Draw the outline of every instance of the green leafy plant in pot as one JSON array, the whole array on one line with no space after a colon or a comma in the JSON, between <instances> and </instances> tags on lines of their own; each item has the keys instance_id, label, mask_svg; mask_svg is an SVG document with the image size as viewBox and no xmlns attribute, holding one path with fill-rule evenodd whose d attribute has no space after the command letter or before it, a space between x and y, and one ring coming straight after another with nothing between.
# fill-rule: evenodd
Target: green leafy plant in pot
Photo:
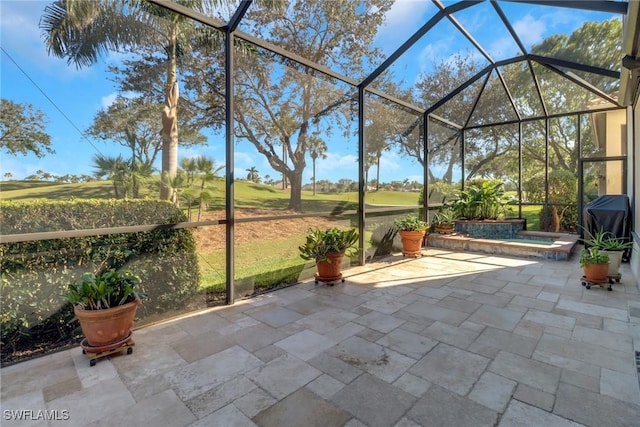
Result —
<instances>
[{"instance_id":1,"label":"green leafy plant in pot","mask_svg":"<svg viewBox=\"0 0 640 427\"><path fill-rule=\"evenodd\" d=\"M588 282L599 283L603 283L608 279L610 256L602 252L597 247L592 247L590 248L581 250L579 260L580 264L583 269L585 278Z\"/></svg>"},{"instance_id":2,"label":"green leafy plant in pot","mask_svg":"<svg viewBox=\"0 0 640 427\"><path fill-rule=\"evenodd\" d=\"M305 243L299 247L300 257L306 260L312 260L316 262L317 272L316 277L316 284L318 281L327 282L332 282L340 280L344 281L342 277L341 268L342 261L345 255L350 253L357 243L359 235L355 229L342 230L336 227L323 230L321 229L309 229L307 233Z\"/></svg>"},{"instance_id":3,"label":"green leafy plant in pot","mask_svg":"<svg viewBox=\"0 0 640 427\"><path fill-rule=\"evenodd\" d=\"M81 344L82 348L87 352L96 353L109 350L118 346L129 339L137 308L141 301L146 295L137 291L136 287L140 284L140 278L128 270L120 271L111 269L100 273L85 273L77 283L69 284L67 293L62 296L74 306L74 312L80 323L85 339Z\"/></svg>"},{"instance_id":4,"label":"green leafy plant in pot","mask_svg":"<svg viewBox=\"0 0 640 427\"><path fill-rule=\"evenodd\" d=\"M426 233L429 228L429 224L414 215L408 215L404 217L397 219L394 223L401 237L403 249L403 255L413 257L418 257L422 255L421 249L423 245L424 238Z\"/></svg>"},{"instance_id":5,"label":"green leafy plant in pot","mask_svg":"<svg viewBox=\"0 0 640 427\"><path fill-rule=\"evenodd\" d=\"M443 205L434 216L432 220L432 227L435 232L443 234L450 234L454 232L455 221L457 218L456 212L452 206L447 205Z\"/></svg>"},{"instance_id":6,"label":"green leafy plant in pot","mask_svg":"<svg viewBox=\"0 0 640 427\"><path fill-rule=\"evenodd\" d=\"M610 259L608 275L613 276L619 276L619 270L625 250L632 248L634 242L626 241L626 239L616 237L612 232L605 231L602 229L594 233L589 232L586 228L582 227L584 235L584 238L579 240L588 248L597 248L599 251L608 255Z\"/></svg>"}]
</instances>

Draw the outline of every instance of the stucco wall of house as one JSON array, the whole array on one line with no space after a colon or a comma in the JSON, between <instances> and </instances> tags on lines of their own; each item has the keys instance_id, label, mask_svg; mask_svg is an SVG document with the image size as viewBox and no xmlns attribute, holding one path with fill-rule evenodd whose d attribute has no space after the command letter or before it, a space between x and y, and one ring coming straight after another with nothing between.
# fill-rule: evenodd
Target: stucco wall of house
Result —
<instances>
[{"instance_id":1,"label":"stucco wall of house","mask_svg":"<svg viewBox=\"0 0 640 427\"><path fill-rule=\"evenodd\" d=\"M633 222L632 227L634 244L630 262L631 269L637 286L640 288L640 235L639 231L640 219L640 197L637 196L640 189L640 147L637 146L640 144L640 96L635 101L634 107L628 109L628 121L627 132L628 136L627 141L628 145L629 161L628 170L633 172L628 174L632 181L628 185L630 195L633 214Z\"/></svg>"}]
</instances>

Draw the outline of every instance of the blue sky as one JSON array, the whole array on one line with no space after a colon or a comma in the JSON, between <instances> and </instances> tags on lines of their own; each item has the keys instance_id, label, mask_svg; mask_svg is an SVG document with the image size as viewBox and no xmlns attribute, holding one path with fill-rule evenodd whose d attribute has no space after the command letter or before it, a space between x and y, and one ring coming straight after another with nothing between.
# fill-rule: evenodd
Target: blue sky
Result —
<instances>
[{"instance_id":1,"label":"blue sky","mask_svg":"<svg viewBox=\"0 0 640 427\"><path fill-rule=\"evenodd\" d=\"M94 114L101 108L108 106L115 96L115 85L108 80L104 65L118 63L118 54L103 58L99 65L78 70L73 66L67 66L66 61L47 55L37 23L48 1L0 0L0 95L15 102L30 103L45 113L48 118L47 126L56 154L39 159L32 155L11 156L0 152L0 178L9 171L16 180L41 170L58 175L92 173L91 158L96 152L107 155L128 154L123 147L114 143L87 138L81 133L91 124ZM560 8L511 3L500 3L527 48L552 34L560 32L570 33L586 19L601 20L611 16ZM412 85L420 72L430 72L435 61L446 60L459 51L481 57L448 21L443 20L430 34L402 56L392 68L396 77L403 79L406 85ZM388 54L392 52L438 10L433 3L421 0L397 1L389 14L374 44ZM489 1L461 12L456 17L496 60L513 56L517 50L489 3ZM356 179L356 139L342 145L329 141L328 159L317 162L318 180L327 179L334 181L342 177ZM381 163L381 182L407 179L422 182L422 173L415 163L407 160L395 152L386 152ZM268 174L274 179L280 175L270 169L265 159L249 143L239 143L235 150L236 178L243 178L246 174L245 169L255 166L263 177ZM215 159L217 164L224 164L223 134L210 135L210 145L189 150L181 149L179 156L206 155ZM311 162L309 158L303 182L311 182ZM344 176L336 177L336 171L344 171Z\"/></svg>"}]
</instances>

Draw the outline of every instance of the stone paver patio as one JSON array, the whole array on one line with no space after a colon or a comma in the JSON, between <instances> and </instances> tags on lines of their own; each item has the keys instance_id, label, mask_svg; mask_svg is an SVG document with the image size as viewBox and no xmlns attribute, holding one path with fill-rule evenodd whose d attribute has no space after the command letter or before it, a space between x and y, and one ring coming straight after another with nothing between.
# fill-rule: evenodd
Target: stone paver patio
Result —
<instances>
[{"instance_id":1,"label":"stone paver patio","mask_svg":"<svg viewBox=\"0 0 640 427\"><path fill-rule=\"evenodd\" d=\"M222 307L137 331L135 353L102 360L93 368L78 348L2 369L2 425L127 426L488 426L640 426L640 391L635 351L640 353L640 294L626 264L622 268L623 279L611 292L597 286L587 291L580 283L581 271L577 261L539 261L428 249L422 259L407 259L397 256L346 271L347 283L330 286L309 282L273 292L229 307ZM30 420L14 421L19 411ZM46 421L36 418L47 416L59 419Z\"/></svg>"}]
</instances>

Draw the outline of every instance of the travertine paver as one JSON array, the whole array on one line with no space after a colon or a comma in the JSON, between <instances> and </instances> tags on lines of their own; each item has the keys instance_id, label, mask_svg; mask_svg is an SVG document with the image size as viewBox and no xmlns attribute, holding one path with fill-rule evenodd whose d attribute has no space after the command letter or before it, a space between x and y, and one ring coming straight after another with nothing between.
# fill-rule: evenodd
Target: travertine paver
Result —
<instances>
[{"instance_id":1,"label":"travertine paver","mask_svg":"<svg viewBox=\"0 0 640 427\"><path fill-rule=\"evenodd\" d=\"M580 424L562 418L558 416L545 411L518 401L514 400L509 406L500 421L498 427L514 427L535 426L573 427L580 427Z\"/></svg>"},{"instance_id":2,"label":"travertine paver","mask_svg":"<svg viewBox=\"0 0 640 427\"><path fill-rule=\"evenodd\" d=\"M384 381L370 375L364 374L336 394L331 400L335 405L349 412L368 426L376 427L391 426L402 417L415 401L415 397Z\"/></svg>"},{"instance_id":3,"label":"travertine paver","mask_svg":"<svg viewBox=\"0 0 640 427\"><path fill-rule=\"evenodd\" d=\"M61 411L65 410L69 411L69 420L60 419L54 425L59 425L84 426L90 423L104 419L106 420L112 414L129 410L137 403L122 382L117 377L92 386L48 402L44 408L38 408L42 410L45 409L52 411ZM8 408L3 403L3 410ZM22 404L16 409L23 409ZM77 403L82 401L82 406ZM3 426L8 425L3 421Z\"/></svg>"},{"instance_id":4,"label":"travertine paver","mask_svg":"<svg viewBox=\"0 0 640 427\"><path fill-rule=\"evenodd\" d=\"M351 418L350 414L327 401L309 390L303 388L288 396L279 402L258 414L253 419L257 426L307 426L311 427L340 426Z\"/></svg>"},{"instance_id":5,"label":"travertine paver","mask_svg":"<svg viewBox=\"0 0 640 427\"><path fill-rule=\"evenodd\" d=\"M515 400L520 401L532 406L548 411L552 411L555 400L555 395L551 393L545 392L539 389L531 387L523 383L519 383L513 396Z\"/></svg>"},{"instance_id":6,"label":"travertine paver","mask_svg":"<svg viewBox=\"0 0 640 427\"><path fill-rule=\"evenodd\" d=\"M199 427L222 426L247 427L254 427L257 425L247 417L232 404L230 404L215 412L189 425L189 427Z\"/></svg>"},{"instance_id":7,"label":"travertine paver","mask_svg":"<svg viewBox=\"0 0 640 427\"><path fill-rule=\"evenodd\" d=\"M557 308L571 311L613 319L626 321L628 316L627 310L605 307L590 303L585 303L571 300L561 296L556 306Z\"/></svg>"},{"instance_id":8,"label":"travertine paver","mask_svg":"<svg viewBox=\"0 0 640 427\"><path fill-rule=\"evenodd\" d=\"M174 425L184 425L197 420L196 416L191 412L172 390L166 390L147 398L136 402L136 404L124 410L116 411L107 418L99 420L86 426L96 427L100 426L105 427L133 425L165 426Z\"/></svg>"},{"instance_id":9,"label":"travertine paver","mask_svg":"<svg viewBox=\"0 0 640 427\"><path fill-rule=\"evenodd\" d=\"M577 387L562 383L558 386L556 401L555 405L553 409L553 413L586 425L593 426L601 426L626 427L638 425L638 420L640 420L640 406L628 404L622 401Z\"/></svg>"},{"instance_id":10,"label":"travertine paver","mask_svg":"<svg viewBox=\"0 0 640 427\"><path fill-rule=\"evenodd\" d=\"M497 420L497 412L491 410L469 399L447 390L437 385L433 385L425 394L411 409L407 414L407 418L414 421L421 426L441 426L474 427L494 426Z\"/></svg>"},{"instance_id":11,"label":"travertine paver","mask_svg":"<svg viewBox=\"0 0 640 427\"><path fill-rule=\"evenodd\" d=\"M404 321L393 316L375 311L370 312L353 321L356 323L381 332L386 333L390 332L398 327L404 323Z\"/></svg>"},{"instance_id":12,"label":"travertine paver","mask_svg":"<svg viewBox=\"0 0 640 427\"><path fill-rule=\"evenodd\" d=\"M442 322L436 321L425 329L422 334L435 340L465 349L474 342L480 332L476 330L472 330L468 328L458 327Z\"/></svg>"},{"instance_id":13,"label":"travertine paver","mask_svg":"<svg viewBox=\"0 0 640 427\"><path fill-rule=\"evenodd\" d=\"M347 323L359 317L359 316L346 310L331 307L312 314L301 319L295 322L306 327L320 334L324 334L342 326Z\"/></svg>"},{"instance_id":14,"label":"travertine paver","mask_svg":"<svg viewBox=\"0 0 640 427\"><path fill-rule=\"evenodd\" d=\"M504 308L494 307L485 305L481 307L469 317L469 320L489 326L510 331L514 330L520 320L523 316L522 312L511 310Z\"/></svg>"},{"instance_id":15,"label":"travertine paver","mask_svg":"<svg viewBox=\"0 0 640 427\"><path fill-rule=\"evenodd\" d=\"M247 373L247 377L264 389L277 399L282 399L299 388L307 384L323 373L293 356L287 354L270 362L266 365Z\"/></svg>"},{"instance_id":16,"label":"travertine paver","mask_svg":"<svg viewBox=\"0 0 640 427\"><path fill-rule=\"evenodd\" d=\"M469 394L469 398L497 412L503 412L506 406L510 400L517 383L513 381L490 372L485 372L473 387L473 389Z\"/></svg>"},{"instance_id":17,"label":"travertine paver","mask_svg":"<svg viewBox=\"0 0 640 427\"><path fill-rule=\"evenodd\" d=\"M329 339L313 331L308 330L304 330L275 343L274 345L283 349L289 353L305 361L310 359L321 353L329 348L333 347L334 343Z\"/></svg>"},{"instance_id":18,"label":"travertine paver","mask_svg":"<svg viewBox=\"0 0 640 427\"><path fill-rule=\"evenodd\" d=\"M440 321L458 326L469 317L470 314L459 311L450 309L433 304L430 304L422 301L418 301L407 306L402 310L419 317L425 317L436 321Z\"/></svg>"},{"instance_id":19,"label":"travertine paver","mask_svg":"<svg viewBox=\"0 0 640 427\"><path fill-rule=\"evenodd\" d=\"M390 383L394 381L415 363L415 359L403 355L393 350L359 337L351 337L329 350L327 353L349 364L365 371Z\"/></svg>"},{"instance_id":20,"label":"travertine paver","mask_svg":"<svg viewBox=\"0 0 640 427\"><path fill-rule=\"evenodd\" d=\"M574 360L580 361L598 366L615 370L632 375L636 373L633 359L630 356L630 352L619 351L616 349L610 349L594 344L567 339L548 334L545 334L538 342L537 350L543 352L555 354Z\"/></svg>"},{"instance_id":21,"label":"travertine paver","mask_svg":"<svg viewBox=\"0 0 640 427\"><path fill-rule=\"evenodd\" d=\"M202 393L226 382L241 373L246 372L256 367L264 365L263 363L249 352L237 346L228 349L187 365L178 368L169 372L165 375L173 388L181 399L186 400L190 399ZM202 375L205 371L208 375Z\"/></svg>"},{"instance_id":22,"label":"travertine paver","mask_svg":"<svg viewBox=\"0 0 640 427\"><path fill-rule=\"evenodd\" d=\"M438 343L438 342L424 336L401 329L397 329L392 331L375 342L381 345L390 348L398 352L417 360L422 357Z\"/></svg>"},{"instance_id":23,"label":"travertine paver","mask_svg":"<svg viewBox=\"0 0 640 427\"><path fill-rule=\"evenodd\" d=\"M325 399L329 399L335 394L343 388L345 384L335 379L327 374L324 374L314 380L306 386L310 390L319 396Z\"/></svg>"},{"instance_id":24,"label":"travertine paver","mask_svg":"<svg viewBox=\"0 0 640 427\"><path fill-rule=\"evenodd\" d=\"M486 346L495 347L495 348L528 357L532 355L537 344L537 340L529 337L516 334L499 329L488 327L477 337L474 343L469 349L470 351L479 346Z\"/></svg>"},{"instance_id":25,"label":"travertine paver","mask_svg":"<svg viewBox=\"0 0 640 427\"><path fill-rule=\"evenodd\" d=\"M410 369L409 372L462 395L466 395L477 380L484 371L490 360L487 358L441 343L430 352Z\"/></svg>"},{"instance_id":26,"label":"travertine paver","mask_svg":"<svg viewBox=\"0 0 640 427\"><path fill-rule=\"evenodd\" d=\"M542 325L546 327L562 328L565 329L572 330L576 322L575 318L573 318L552 313L548 313L543 311L537 310L529 310L523 319L528 321Z\"/></svg>"},{"instance_id":27,"label":"travertine paver","mask_svg":"<svg viewBox=\"0 0 640 427\"><path fill-rule=\"evenodd\" d=\"M256 384L245 377L245 376L239 375L216 387L207 390L189 399L185 400L185 404L189 409L197 418L201 418L227 405L237 399L249 393L257 388Z\"/></svg>"},{"instance_id":28,"label":"travertine paver","mask_svg":"<svg viewBox=\"0 0 640 427\"><path fill-rule=\"evenodd\" d=\"M534 360L504 351L500 351L489 367L492 372L550 393L554 393L557 387L560 375L560 369L556 367Z\"/></svg>"},{"instance_id":29,"label":"travertine paver","mask_svg":"<svg viewBox=\"0 0 640 427\"><path fill-rule=\"evenodd\" d=\"M263 306L247 311L246 314L273 327L279 327L298 320L303 317L301 314L289 309L277 305L269 304L270 305Z\"/></svg>"},{"instance_id":30,"label":"travertine paver","mask_svg":"<svg viewBox=\"0 0 640 427\"><path fill-rule=\"evenodd\" d=\"M628 310L640 306L640 294L627 266L623 264L624 283L608 293L605 289L586 290L578 280L582 273L576 261L562 262L541 261L426 249L424 258L409 259L397 256L345 271L346 283L332 286L307 282L250 299L137 331L134 354L114 356L92 367L77 348L2 369L2 426L26 425L107 426L191 425L196 426L301 426L388 427L445 426L532 426L635 426L640 418L640 396L634 351L640 351L640 320ZM5 410L70 410L70 420L7 420Z\"/></svg>"},{"instance_id":31,"label":"travertine paver","mask_svg":"<svg viewBox=\"0 0 640 427\"><path fill-rule=\"evenodd\" d=\"M620 400L626 401L636 405L640 405L640 386L637 377L604 368L601 370L600 385L600 393L604 395L610 396Z\"/></svg>"}]
</instances>

